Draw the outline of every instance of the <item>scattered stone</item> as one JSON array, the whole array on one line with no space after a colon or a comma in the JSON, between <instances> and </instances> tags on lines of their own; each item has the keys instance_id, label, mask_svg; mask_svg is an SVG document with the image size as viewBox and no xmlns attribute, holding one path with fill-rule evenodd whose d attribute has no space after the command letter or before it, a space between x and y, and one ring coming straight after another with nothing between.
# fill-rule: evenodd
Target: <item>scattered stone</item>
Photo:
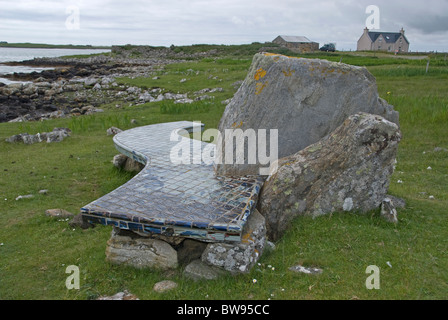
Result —
<instances>
[{"instance_id":1,"label":"scattered stone","mask_svg":"<svg viewBox=\"0 0 448 320\"><path fill-rule=\"evenodd\" d=\"M139 300L136 296L132 294L125 290L124 292L120 292L112 296L102 296L97 299L98 300Z\"/></svg>"},{"instance_id":2,"label":"scattered stone","mask_svg":"<svg viewBox=\"0 0 448 320\"><path fill-rule=\"evenodd\" d=\"M177 256L175 249L165 242L160 240L150 238L142 237L130 231L124 230L114 227L110 238L107 243L106 254L106 261L115 264L130 266L141 269L142 268L151 268L163 270L175 269L178 265Z\"/></svg>"},{"instance_id":3,"label":"scattered stone","mask_svg":"<svg viewBox=\"0 0 448 320\"><path fill-rule=\"evenodd\" d=\"M118 128L114 127L109 127L111 128L107 129L107 135L114 135L118 133L122 132L122 130Z\"/></svg>"},{"instance_id":4,"label":"scattered stone","mask_svg":"<svg viewBox=\"0 0 448 320\"><path fill-rule=\"evenodd\" d=\"M158 282L154 285L153 289L155 292L162 293L171 290L175 289L179 286L178 285L176 282L169 280L165 280Z\"/></svg>"},{"instance_id":5,"label":"scattered stone","mask_svg":"<svg viewBox=\"0 0 448 320\"><path fill-rule=\"evenodd\" d=\"M179 99L174 101L175 104L190 104L194 101L192 99L184 98L183 99Z\"/></svg>"},{"instance_id":6,"label":"scattered stone","mask_svg":"<svg viewBox=\"0 0 448 320\"><path fill-rule=\"evenodd\" d=\"M397 211L392 200L387 197L382 201L381 206L381 211L380 215L387 221L393 223L397 223L398 221L397 215Z\"/></svg>"},{"instance_id":7,"label":"scattered stone","mask_svg":"<svg viewBox=\"0 0 448 320\"><path fill-rule=\"evenodd\" d=\"M66 218L70 218L74 216L74 214L66 210L62 209L49 209L45 211L45 213L46 215L51 217Z\"/></svg>"},{"instance_id":8,"label":"scattered stone","mask_svg":"<svg viewBox=\"0 0 448 320\"><path fill-rule=\"evenodd\" d=\"M26 199L30 199L34 197L34 195L30 194L28 195L20 195L14 199L17 201L17 200Z\"/></svg>"},{"instance_id":9,"label":"scattered stone","mask_svg":"<svg viewBox=\"0 0 448 320\"><path fill-rule=\"evenodd\" d=\"M289 268L289 270L296 272L304 273L309 274L320 274L324 271L322 269L313 267L305 267L300 265L296 265Z\"/></svg>"},{"instance_id":10,"label":"scattered stone","mask_svg":"<svg viewBox=\"0 0 448 320\"><path fill-rule=\"evenodd\" d=\"M329 135L318 142L292 155L278 160L278 170L273 172L266 181L262 189L258 206L261 214L265 216L269 239L276 241L288 227L295 216L308 214L314 217L339 211L346 211L365 212L379 208L387 193L401 135L398 126L380 116L363 113L359 113L349 117L346 121Z\"/></svg>"},{"instance_id":11,"label":"scattered stone","mask_svg":"<svg viewBox=\"0 0 448 320\"><path fill-rule=\"evenodd\" d=\"M45 141L48 143L63 141L62 140L67 137L70 136L71 130L67 128L54 128L53 132L48 133L44 132L45 133L38 133L34 135L29 135L28 133L24 133L12 136L6 139L7 142L14 143L22 142L26 144L30 144L39 143Z\"/></svg>"},{"instance_id":12,"label":"scattered stone","mask_svg":"<svg viewBox=\"0 0 448 320\"><path fill-rule=\"evenodd\" d=\"M378 95L376 81L366 68L323 60L288 57L280 55L258 53L254 56L253 61L245 80L226 108L217 129L222 133L229 129L253 130L266 129L266 150L271 150L270 141L270 131L278 128L278 157L282 158L293 154L318 141L336 129L351 115L362 112L379 115L398 125L398 112ZM236 160L231 163L216 165L217 175L241 176L259 173L260 163L249 165L247 148L237 148L237 144L233 143L233 154L235 159L240 156L244 160L244 164L236 164ZM223 139L221 151L224 156L226 147L226 139Z\"/></svg>"},{"instance_id":13,"label":"scattered stone","mask_svg":"<svg viewBox=\"0 0 448 320\"><path fill-rule=\"evenodd\" d=\"M436 152L448 152L448 149L440 147L435 147L433 151Z\"/></svg>"},{"instance_id":14,"label":"scattered stone","mask_svg":"<svg viewBox=\"0 0 448 320\"><path fill-rule=\"evenodd\" d=\"M180 83L183 83L187 81L188 80L184 78L180 80Z\"/></svg>"},{"instance_id":15,"label":"scattered stone","mask_svg":"<svg viewBox=\"0 0 448 320\"><path fill-rule=\"evenodd\" d=\"M214 99L214 96L204 95L200 96L199 96L194 99L194 101L212 100Z\"/></svg>"},{"instance_id":16,"label":"scattered stone","mask_svg":"<svg viewBox=\"0 0 448 320\"><path fill-rule=\"evenodd\" d=\"M208 265L203 262L199 259L193 261L186 266L184 270L184 275L189 278L196 281L203 280L215 280L219 278L225 272L221 269L215 268Z\"/></svg>"},{"instance_id":17,"label":"scattered stone","mask_svg":"<svg viewBox=\"0 0 448 320\"><path fill-rule=\"evenodd\" d=\"M144 93L140 95L138 99L140 100L138 101L147 102L151 102L155 101L155 99L152 95L147 92L144 92Z\"/></svg>"},{"instance_id":18,"label":"scattered stone","mask_svg":"<svg viewBox=\"0 0 448 320\"><path fill-rule=\"evenodd\" d=\"M93 86L97 83L98 79L94 78L87 78L86 80L85 78L84 84L87 86Z\"/></svg>"}]
</instances>

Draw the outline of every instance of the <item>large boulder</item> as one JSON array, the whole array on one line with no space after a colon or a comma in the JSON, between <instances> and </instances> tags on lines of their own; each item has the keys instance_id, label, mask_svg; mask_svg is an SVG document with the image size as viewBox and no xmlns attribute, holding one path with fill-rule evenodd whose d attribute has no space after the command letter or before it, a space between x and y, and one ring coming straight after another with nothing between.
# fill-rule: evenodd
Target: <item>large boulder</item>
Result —
<instances>
[{"instance_id":1,"label":"large boulder","mask_svg":"<svg viewBox=\"0 0 448 320\"><path fill-rule=\"evenodd\" d=\"M390 176L393 172L398 146L401 136L398 126L380 116L363 113L359 113L349 117L345 122L329 135L295 154L279 159L277 171L268 177L261 191L258 209L265 218L268 235L271 240L277 240L287 228L293 218L299 215L306 215L317 216L334 212L351 211L365 212L379 207L387 194Z\"/></svg>"},{"instance_id":2,"label":"large boulder","mask_svg":"<svg viewBox=\"0 0 448 320\"><path fill-rule=\"evenodd\" d=\"M392 106L378 96L375 78L364 68L323 60L298 58L266 53L259 53L254 56L253 61L246 78L225 110L218 127L220 134L225 135L225 129L240 129L244 132L248 129L267 129L266 141L268 154L270 149L270 129L278 129L278 158L291 155L316 142L333 131L351 115L360 112L380 115L388 120L398 124L398 112L394 111ZM235 165L237 149L235 142L233 146L234 163L217 164L215 169L218 175L234 175L259 174L260 162L258 158L256 164L249 164L247 147L244 156L244 164ZM222 151L223 163L227 139L223 139L223 144L217 149Z\"/></svg>"},{"instance_id":3,"label":"large boulder","mask_svg":"<svg viewBox=\"0 0 448 320\"><path fill-rule=\"evenodd\" d=\"M174 269L178 267L177 253L176 250L167 243L161 240L149 238L141 237L131 231L119 229L114 227L111 237L107 243L106 252L106 261L115 264L130 266L141 269L144 268L151 268L163 270Z\"/></svg>"}]
</instances>

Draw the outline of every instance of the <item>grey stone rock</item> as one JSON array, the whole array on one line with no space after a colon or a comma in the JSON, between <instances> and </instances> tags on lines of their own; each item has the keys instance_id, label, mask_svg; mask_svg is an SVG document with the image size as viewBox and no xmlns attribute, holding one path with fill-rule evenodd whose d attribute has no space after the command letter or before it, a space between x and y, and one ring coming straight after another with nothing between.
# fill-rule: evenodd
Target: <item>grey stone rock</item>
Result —
<instances>
[{"instance_id":1,"label":"grey stone rock","mask_svg":"<svg viewBox=\"0 0 448 320\"><path fill-rule=\"evenodd\" d=\"M291 155L316 142L333 131L351 115L359 112L363 112L380 115L398 125L398 113L384 100L379 97L375 78L364 68L324 60L297 58L271 54L259 53L254 56L252 64L244 81L226 108L218 126L219 131L224 134L225 130L238 128L244 131L248 129L266 129L268 134L273 129L278 129L278 158ZM244 164L229 163L216 165L216 174L221 175L236 175L259 174L259 163L249 165L247 147L244 151ZM270 150L270 138L267 134L267 150ZM225 138L221 149L223 154L226 147ZM236 143L233 147L234 158L236 158Z\"/></svg>"},{"instance_id":2,"label":"grey stone rock","mask_svg":"<svg viewBox=\"0 0 448 320\"><path fill-rule=\"evenodd\" d=\"M63 141L66 137L70 136L71 130L67 128L56 128L51 132L46 134L46 139L47 143L58 142L59 142Z\"/></svg>"},{"instance_id":3,"label":"grey stone rock","mask_svg":"<svg viewBox=\"0 0 448 320\"><path fill-rule=\"evenodd\" d=\"M26 195L20 195L14 199L17 201L17 200L26 199L30 199L34 198L34 195L30 194Z\"/></svg>"},{"instance_id":4,"label":"grey stone rock","mask_svg":"<svg viewBox=\"0 0 448 320\"><path fill-rule=\"evenodd\" d=\"M24 133L17 135L12 136L6 139L7 142L13 143L22 142L26 144L30 144L39 143L45 141L48 143L54 142L58 142L62 141L66 137L70 136L71 130L67 128L54 128L53 132L48 133L44 132L33 135L27 134L29 133Z\"/></svg>"},{"instance_id":5,"label":"grey stone rock","mask_svg":"<svg viewBox=\"0 0 448 320\"><path fill-rule=\"evenodd\" d=\"M86 80L85 78L84 84L87 86L94 86L99 80L95 78L87 78Z\"/></svg>"},{"instance_id":6,"label":"grey stone rock","mask_svg":"<svg viewBox=\"0 0 448 320\"><path fill-rule=\"evenodd\" d=\"M139 101L146 102L151 102L155 101L155 98L151 97L153 96L147 92L145 92L139 96Z\"/></svg>"},{"instance_id":7,"label":"grey stone rock","mask_svg":"<svg viewBox=\"0 0 448 320\"><path fill-rule=\"evenodd\" d=\"M108 136L109 135L114 135L118 133L122 132L122 130L116 127L112 127L108 128L106 132Z\"/></svg>"},{"instance_id":8,"label":"grey stone rock","mask_svg":"<svg viewBox=\"0 0 448 320\"><path fill-rule=\"evenodd\" d=\"M222 269L218 269L210 266L198 259L193 261L186 266L183 273L187 277L191 279L196 281L203 280L214 280L218 278L225 273Z\"/></svg>"},{"instance_id":9,"label":"grey stone rock","mask_svg":"<svg viewBox=\"0 0 448 320\"><path fill-rule=\"evenodd\" d=\"M266 239L266 229L264 217L256 210L253 211L249 217L242 234L242 241L239 243L212 243L208 244L201 257L202 261L212 266L221 268L232 273L248 273L262 255Z\"/></svg>"},{"instance_id":10,"label":"grey stone rock","mask_svg":"<svg viewBox=\"0 0 448 320\"><path fill-rule=\"evenodd\" d=\"M276 241L288 227L294 217L300 215L310 215L314 217L321 215L339 211L349 211L364 212L378 208L388 192L390 176L393 172L394 165L401 134L397 125L377 115L361 113L351 116L333 132L318 142L290 156L278 160L278 169L269 176L262 189L258 206L259 211L266 219L267 228L269 239Z\"/></svg>"},{"instance_id":11,"label":"grey stone rock","mask_svg":"<svg viewBox=\"0 0 448 320\"><path fill-rule=\"evenodd\" d=\"M114 156L112 162L114 166L120 169L124 168L124 166L128 158L126 155L122 154L118 154Z\"/></svg>"},{"instance_id":12,"label":"grey stone rock","mask_svg":"<svg viewBox=\"0 0 448 320\"><path fill-rule=\"evenodd\" d=\"M114 228L111 237L107 242L106 255L106 261L116 264L130 266L141 269L142 268L150 268L164 270L175 269L178 265L176 250L167 243L163 241L139 236L133 232Z\"/></svg>"},{"instance_id":13,"label":"grey stone rock","mask_svg":"<svg viewBox=\"0 0 448 320\"><path fill-rule=\"evenodd\" d=\"M381 204L381 217L382 217L387 221L392 223L396 223L398 222L397 211L392 200L388 197L384 198Z\"/></svg>"},{"instance_id":14,"label":"grey stone rock","mask_svg":"<svg viewBox=\"0 0 448 320\"><path fill-rule=\"evenodd\" d=\"M111 301L120 300L139 300L136 296L130 293L126 290L125 291L114 294L116 295L108 296L101 296L96 300L113 300Z\"/></svg>"},{"instance_id":15,"label":"grey stone rock","mask_svg":"<svg viewBox=\"0 0 448 320\"><path fill-rule=\"evenodd\" d=\"M113 165L118 168L128 172L139 172L144 168L143 164L137 161L122 154L117 154L119 155L115 155L112 161Z\"/></svg>"},{"instance_id":16,"label":"grey stone rock","mask_svg":"<svg viewBox=\"0 0 448 320\"><path fill-rule=\"evenodd\" d=\"M46 215L51 217L66 218L70 218L74 216L74 214L66 210L62 209L49 209L45 211L45 213Z\"/></svg>"},{"instance_id":17,"label":"grey stone rock","mask_svg":"<svg viewBox=\"0 0 448 320\"><path fill-rule=\"evenodd\" d=\"M182 98L184 99L179 99L174 101L175 104L188 104L186 103L190 104L194 101L193 100L188 98Z\"/></svg>"},{"instance_id":18,"label":"grey stone rock","mask_svg":"<svg viewBox=\"0 0 448 320\"><path fill-rule=\"evenodd\" d=\"M175 289L179 286L178 285L176 282L169 280L164 280L159 282L158 282L154 285L153 290L156 292L161 293Z\"/></svg>"},{"instance_id":19,"label":"grey stone rock","mask_svg":"<svg viewBox=\"0 0 448 320\"><path fill-rule=\"evenodd\" d=\"M289 268L290 271L299 272L297 273L314 274L320 274L324 271L322 269L315 267L305 267L301 265L297 265Z\"/></svg>"}]
</instances>

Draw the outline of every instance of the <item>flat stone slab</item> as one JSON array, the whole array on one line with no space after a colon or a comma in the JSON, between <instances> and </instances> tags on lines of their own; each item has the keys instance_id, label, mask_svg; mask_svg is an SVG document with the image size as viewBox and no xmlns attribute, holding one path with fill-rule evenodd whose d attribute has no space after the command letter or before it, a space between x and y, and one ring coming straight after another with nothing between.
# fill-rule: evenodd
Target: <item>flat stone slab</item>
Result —
<instances>
[{"instance_id":1,"label":"flat stone slab","mask_svg":"<svg viewBox=\"0 0 448 320\"><path fill-rule=\"evenodd\" d=\"M128 182L113 191L81 208L81 213L88 222L115 226L119 228L139 232L161 234L167 236L175 236L188 237L207 242L236 241L240 242L243 228L249 216L255 208L263 179L256 176L230 177L220 177L215 175L213 165L208 159L205 163L201 155L205 152L213 158L215 149L215 145L191 139L184 136L186 132L201 131L203 126L193 122L181 121L139 127L121 132L115 135L113 140L117 150L129 157L144 164L144 169ZM172 161L173 150L191 150L191 163L176 163Z\"/></svg>"}]
</instances>

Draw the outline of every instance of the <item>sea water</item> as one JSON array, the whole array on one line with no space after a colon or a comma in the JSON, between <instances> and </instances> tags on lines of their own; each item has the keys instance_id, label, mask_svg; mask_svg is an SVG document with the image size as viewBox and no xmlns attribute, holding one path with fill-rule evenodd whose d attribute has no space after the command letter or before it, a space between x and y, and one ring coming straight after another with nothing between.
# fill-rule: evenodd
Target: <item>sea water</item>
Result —
<instances>
[{"instance_id":1,"label":"sea water","mask_svg":"<svg viewBox=\"0 0 448 320\"><path fill-rule=\"evenodd\" d=\"M43 68L28 66L9 66L2 64L6 62L20 62L36 58L51 57L58 57L70 55L83 55L107 52L111 51L107 49L65 49L33 48L22 48L0 47L0 82L7 84L15 82L4 78L1 76L8 74L12 74L15 72L30 73L35 71L38 72L48 69L54 69L52 68Z\"/></svg>"}]
</instances>

